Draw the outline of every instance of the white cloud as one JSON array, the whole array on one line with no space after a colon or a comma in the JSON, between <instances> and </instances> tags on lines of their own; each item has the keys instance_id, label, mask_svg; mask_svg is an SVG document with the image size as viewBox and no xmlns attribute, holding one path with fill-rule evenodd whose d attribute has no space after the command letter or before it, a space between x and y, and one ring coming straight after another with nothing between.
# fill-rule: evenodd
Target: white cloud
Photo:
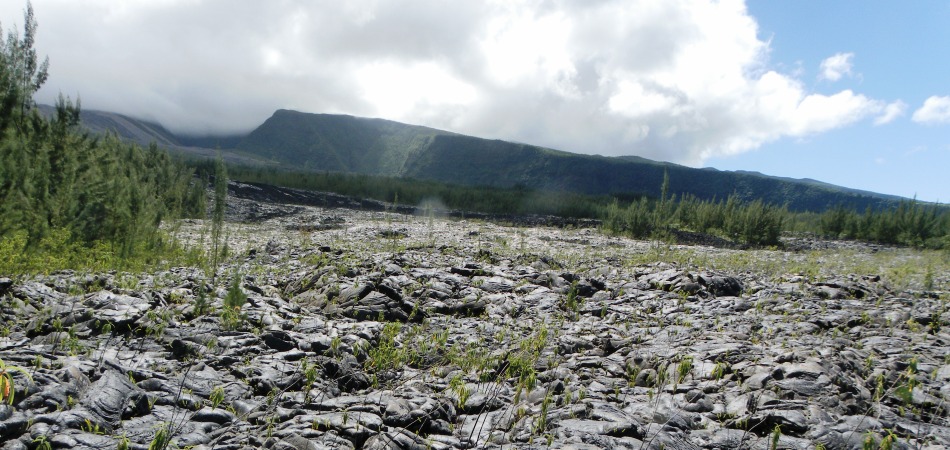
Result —
<instances>
[{"instance_id":1,"label":"white cloud","mask_svg":"<svg viewBox=\"0 0 950 450\"><path fill-rule=\"evenodd\" d=\"M687 164L700 164L708 157L745 152L777 139L806 137L872 118L879 124L895 119L907 107L900 102L889 104L849 90L824 94L809 90L796 75L775 70L769 60L769 43L758 39L758 26L740 0L604 0L592 3L560 0L426 0L386 1L235 2L227 0L165 0L161 2L33 0L40 27L37 47L51 58L51 78L37 100L50 101L59 93L81 94L84 107L110 110L155 119L180 132L231 132L253 128L278 108L382 117L486 137L514 140L579 152L615 155L635 154ZM823 77L837 79L850 73L853 53L835 55L822 63ZM22 7L0 4L0 19L5 26L20 18Z\"/></svg>"},{"instance_id":2,"label":"white cloud","mask_svg":"<svg viewBox=\"0 0 950 450\"><path fill-rule=\"evenodd\" d=\"M912 120L919 123L930 124L941 124L950 123L950 96L931 96L925 100L924 104L912 114Z\"/></svg>"},{"instance_id":3,"label":"white cloud","mask_svg":"<svg viewBox=\"0 0 950 450\"><path fill-rule=\"evenodd\" d=\"M364 99L367 103L372 104L380 115L390 117L401 117L422 114L431 109L441 109L445 106L469 104L474 99L475 93L472 87L447 73L441 66L428 62L405 66L387 62L366 65L356 75Z\"/></svg>"},{"instance_id":4,"label":"white cloud","mask_svg":"<svg viewBox=\"0 0 950 450\"><path fill-rule=\"evenodd\" d=\"M898 100L887 105L884 109L880 116L874 119L874 125L882 125L887 124L904 115L908 106L905 102Z\"/></svg>"},{"instance_id":5,"label":"white cloud","mask_svg":"<svg viewBox=\"0 0 950 450\"><path fill-rule=\"evenodd\" d=\"M851 77L852 71L854 53L838 53L821 61L819 78L831 81L837 81L846 75Z\"/></svg>"}]
</instances>

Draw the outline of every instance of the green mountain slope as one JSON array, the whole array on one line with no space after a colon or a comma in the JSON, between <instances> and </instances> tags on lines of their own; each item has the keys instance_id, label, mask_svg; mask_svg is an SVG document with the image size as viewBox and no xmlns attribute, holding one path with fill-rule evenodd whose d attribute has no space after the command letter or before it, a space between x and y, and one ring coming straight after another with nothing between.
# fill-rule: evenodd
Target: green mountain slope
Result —
<instances>
[{"instance_id":1,"label":"green mountain slope","mask_svg":"<svg viewBox=\"0 0 950 450\"><path fill-rule=\"evenodd\" d=\"M426 153L405 175L442 181L497 186L525 185L532 188L578 192L588 194L626 194L635 193L658 197L665 170L670 176L670 192L679 196L687 194L703 199L724 199L734 193L744 200L760 199L772 204L786 204L794 210L822 210L838 204L846 204L861 208L868 206L876 207L898 198L850 190L812 181L786 179L745 172L728 172L711 169L698 169L636 158L581 155L501 141L490 141L464 136L438 136ZM452 169L467 166L469 170Z\"/></svg>"},{"instance_id":2,"label":"green mountain slope","mask_svg":"<svg viewBox=\"0 0 950 450\"><path fill-rule=\"evenodd\" d=\"M318 171L334 171L417 178L452 183L501 187L520 186L544 190L567 191L598 195L640 195L659 196L665 170L670 175L670 192L679 195L693 195L701 199L723 199L734 193L744 200L760 199L773 204L787 204L793 210L821 211L840 204L862 209L868 206L879 208L897 201L899 197L849 189L815 181L773 177L751 172L736 172L692 168L633 156L613 157L576 154L523 144L484 139L385 120L279 110L237 145L240 150L288 167Z\"/></svg>"},{"instance_id":3,"label":"green mountain slope","mask_svg":"<svg viewBox=\"0 0 950 450\"><path fill-rule=\"evenodd\" d=\"M786 204L795 211L820 211L840 205L862 210L869 206L876 209L892 205L902 198L841 187L817 181L767 176L756 172L699 169L632 156L610 157L577 154L524 144L485 139L386 120L279 110L249 134L218 137L177 136L160 125L109 112L87 110L82 112L82 123L93 133L113 132L123 138L145 145L153 142L174 152L197 157L214 157L219 147L227 161L253 166L267 166L318 172L342 172L424 179L456 184L502 187L521 186L537 190L564 191L595 195L658 196L665 171L670 176L670 194L692 195L700 199L724 199L733 194L747 201L758 199L774 204Z\"/></svg>"},{"instance_id":4,"label":"green mountain slope","mask_svg":"<svg viewBox=\"0 0 950 450\"><path fill-rule=\"evenodd\" d=\"M359 118L345 115L309 114L286 110L278 110L272 117L246 137L238 146L240 150L299 168L323 171L333 171L388 175L402 175L404 166L429 147L434 137L438 135L452 135L450 133L420 126L407 125L387 120Z\"/></svg>"}]
</instances>

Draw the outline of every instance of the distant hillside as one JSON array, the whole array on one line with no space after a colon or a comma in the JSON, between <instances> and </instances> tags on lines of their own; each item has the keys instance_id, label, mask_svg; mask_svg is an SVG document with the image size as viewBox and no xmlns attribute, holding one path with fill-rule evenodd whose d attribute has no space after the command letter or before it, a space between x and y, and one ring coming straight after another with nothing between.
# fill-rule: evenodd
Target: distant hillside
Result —
<instances>
[{"instance_id":1,"label":"distant hillside","mask_svg":"<svg viewBox=\"0 0 950 450\"><path fill-rule=\"evenodd\" d=\"M400 176L404 174L406 164L426 152L436 136L450 136L452 133L380 119L368 119L341 115L309 114L286 110L278 110L275 114L247 136L238 146L240 150L299 168L318 170Z\"/></svg>"},{"instance_id":2,"label":"distant hillside","mask_svg":"<svg viewBox=\"0 0 950 450\"><path fill-rule=\"evenodd\" d=\"M841 204L864 210L868 206L878 208L897 201L899 197L849 189L815 181L773 177L751 172L736 172L692 168L633 156L609 157L576 154L540 147L497 140L489 140L385 120L279 110L237 145L241 151L293 168L419 178L451 183L505 187L518 185L538 189L613 195L625 194L659 196L664 170L670 175L670 192L679 195L690 194L702 199L723 199L736 192L744 200L760 199L773 204L788 204L791 209L819 211Z\"/></svg>"},{"instance_id":3,"label":"distant hillside","mask_svg":"<svg viewBox=\"0 0 950 450\"><path fill-rule=\"evenodd\" d=\"M83 127L95 134L114 133L121 138L135 142L145 146L153 142L163 147L176 147L180 146L178 138L168 131L160 124L149 122L110 112L91 110L82 110L80 118ZM55 114L55 108L48 105L40 105L39 109L43 115L51 115Z\"/></svg>"},{"instance_id":4,"label":"distant hillside","mask_svg":"<svg viewBox=\"0 0 950 450\"><path fill-rule=\"evenodd\" d=\"M81 125L91 133L97 135L112 133L124 140L146 146L154 142L159 146L178 154L194 157L215 158L218 149L222 149L223 158L231 162L245 164L266 164L265 160L236 152L235 147L245 136L221 136L203 137L179 136L172 133L159 124L111 112L83 109L80 114ZM42 114L51 115L55 113L55 108L48 105L39 105L39 109Z\"/></svg>"},{"instance_id":5,"label":"distant hillside","mask_svg":"<svg viewBox=\"0 0 950 450\"><path fill-rule=\"evenodd\" d=\"M758 199L774 204L785 204L796 211L821 211L841 204L861 211L868 206L876 209L893 204L899 197L846 188L812 180L768 176L755 172L699 169L632 156L610 157L577 154L524 144L485 139L381 119L362 118L344 115L302 113L288 110L279 110L247 136L201 137L177 136L158 124L103 111L83 111L82 120L85 127L96 133L111 131L123 138L145 145L154 142L177 153L212 158L219 147L227 160L248 165L261 165L319 172L342 172L424 179L457 184L499 187L521 186L534 189L564 191L596 195L659 196L664 172L670 176L670 194L695 196L701 199L724 199L735 193L746 202Z\"/></svg>"}]
</instances>

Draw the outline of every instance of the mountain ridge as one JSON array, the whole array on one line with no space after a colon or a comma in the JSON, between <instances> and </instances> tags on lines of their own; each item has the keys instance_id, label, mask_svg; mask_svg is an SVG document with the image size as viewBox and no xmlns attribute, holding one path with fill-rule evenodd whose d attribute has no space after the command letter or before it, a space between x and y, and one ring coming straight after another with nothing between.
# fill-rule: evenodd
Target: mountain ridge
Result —
<instances>
[{"instance_id":1,"label":"mountain ridge","mask_svg":"<svg viewBox=\"0 0 950 450\"><path fill-rule=\"evenodd\" d=\"M841 205L859 210L884 208L906 198L849 188L814 180L771 176L752 171L726 171L713 168L694 168L632 155L610 156L579 154L528 144L480 138L418 125L411 125L385 119L336 114L307 113L281 108L253 131L243 135L194 137L176 135L159 124L103 111L83 111L81 124L94 133L112 132L123 138L146 145L153 141L174 152L202 157L214 157L218 150L207 147L216 142L228 145L219 152L227 161L249 165L316 172L341 172L429 180L454 184L505 187L519 186L544 191L565 191L593 195L641 195L659 197L665 173L669 175L669 193L679 196L694 196L702 200L723 199L735 194L742 201L759 201L786 206L793 210L818 212Z\"/></svg>"}]
</instances>

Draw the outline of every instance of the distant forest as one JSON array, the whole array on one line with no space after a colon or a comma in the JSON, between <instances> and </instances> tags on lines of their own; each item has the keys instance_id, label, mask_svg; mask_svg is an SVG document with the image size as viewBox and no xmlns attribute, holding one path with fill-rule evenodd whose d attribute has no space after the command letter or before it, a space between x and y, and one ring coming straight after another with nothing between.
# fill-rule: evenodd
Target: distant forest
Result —
<instances>
[{"instance_id":1,"label":"distant forest","mask_svg":"<svg viewBox=\"0 0 950 450\"><path fill-rule=\"evenodd\" d=\"M842 206L820 213L792 212L783 206L768 204L761 201L743 202L736 195L720 200L701 200L691 196L678 197L668 194L669 176L665 177L658 198L635 194L594 196L560 191L547 191L518 186L507 188L459 185L416 179L329 172L319 173L269 168L229 165L228 172L233 179L309 190L334 192L345 195L410 205L419 205L434 199L449 209L501 214L535 214L600 219L606 231L638 238L668 236L672 229L712 234L740 243L752 245L779 245L782 232L805 232L831 238L850 239L923 248L950 249L950 211L945 207L910 200L899 202L889 209L856 211ZM199 173L212 173L215 164L209 161L194 163Z\"/></svg>"}]
</instances>

